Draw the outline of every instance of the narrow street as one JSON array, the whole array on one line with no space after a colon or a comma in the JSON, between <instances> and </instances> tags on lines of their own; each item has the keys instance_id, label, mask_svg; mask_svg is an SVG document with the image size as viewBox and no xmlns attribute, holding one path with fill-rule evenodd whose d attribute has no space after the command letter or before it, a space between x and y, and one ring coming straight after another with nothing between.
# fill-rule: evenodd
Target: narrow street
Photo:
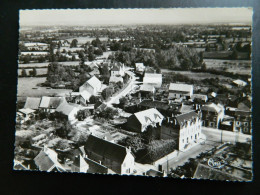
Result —
<instances>
[{"instance_id":1,"label":"narrow street","mask_svg":"<svg viewBox=\"0 0 260 195\"><path fill-rule=\"evenodd\" d=\"M120 93L115 96L111 97L109 101L105 103L109 106L110 106L114 103L118 103L120 98L127 95L133 88L133 86L135 82L136 79L134 73L130 72L131 71L126 71L126 72L130 77L131 81L126 85L128 86L124 88Z\"/></svg>"}]
</instances>

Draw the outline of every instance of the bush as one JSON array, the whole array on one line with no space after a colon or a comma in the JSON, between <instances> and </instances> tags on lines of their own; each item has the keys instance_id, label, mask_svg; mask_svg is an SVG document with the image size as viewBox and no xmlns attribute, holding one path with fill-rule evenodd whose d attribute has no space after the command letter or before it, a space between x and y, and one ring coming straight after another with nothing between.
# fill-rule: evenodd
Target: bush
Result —
<instances>
[{"instance_id":1,"label":"bush","mask_svg":"<svg viewBox=\"0 0 260 195\"><path fill-rule=\"evenodd\" d=\"M142 163L150 163L155 161L158 160L166 155L167 155L172 152L173 152L176 144L174 140L172 139L168 139L170 140L155 140L151 141L151 142L146 149L147 153L145 158L143 158Z\"/></svg>"}]
</instances>

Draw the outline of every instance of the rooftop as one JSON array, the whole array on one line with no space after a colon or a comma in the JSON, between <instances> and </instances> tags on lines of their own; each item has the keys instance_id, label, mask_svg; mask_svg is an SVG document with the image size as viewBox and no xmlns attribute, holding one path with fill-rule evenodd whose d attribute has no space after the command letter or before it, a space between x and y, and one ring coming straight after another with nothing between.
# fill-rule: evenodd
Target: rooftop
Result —
<instances>
[{"instance_id":1,"label":"rooftop","mask_svg":"<svg viewBox=\"0 0 260 195\"><path fill-rule=\"evenodd\" d=\"M40 104L41 98L35 97L27 97L24 107L25 108L36 109L34 110L38 109Z\"/></svg>"},{"instance_id":2,"label":"rooftop","mask_svg":"<svg viewBox=\"0 0 260 195\"><path fill-rule=\"evenodd\" d=\"M184 84L170 83L169 90L176 91L189 92L193 90L193 86L192 85Z\"/></svg>"},{"instance_id":3,"label":"rooftop","mask_svg":"<svg viewBox=\"0 0 260 195\"><path fill-rule=\"evenodd\" d=\"M159 120L158 119L158 117L161 121L164 118L162 114L156 109L155 108L151 108L149 109L135 113L134 114L141 124L147 124L148 121L152 121L151 122Z\"/></svg>"},{"instance_id":4,"label":"rooftop","mask_svg":"<svg viewBox=\"0 0 260 195\"><path fill-rule=\"evenodd\" d=\"M121 163L123 162L127 153L127 148L126 148L122 146L99 138L92 135L90 135L85 145L85 151L90 152L92 152L111 160L114 161Z\"/></svg>"}]
</instances>

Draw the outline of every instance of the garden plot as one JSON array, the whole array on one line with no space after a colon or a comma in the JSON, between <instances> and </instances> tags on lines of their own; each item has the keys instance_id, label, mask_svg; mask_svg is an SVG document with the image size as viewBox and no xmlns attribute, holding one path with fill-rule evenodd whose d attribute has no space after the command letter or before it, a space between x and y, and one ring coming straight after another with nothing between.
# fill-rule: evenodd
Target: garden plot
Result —
<instances>
[{"instance_id":1,"label":"garden plot","mask_svg":"<svg viewBox=\"0 0 260 195\"><path fill-rule=\"evenodd\" d=\"M251 61L249 60L226 60L208 59L204 59L205 64L207 69L223 70L227 72L232 72L234 73L247 75L251 75Z\"/></svg>"},{"instance_id":2,"label":"garden plot","mask_svg":"<svg viewBox=\"0 0 260 195\"><path fill-rule=\"evenodd\" d=\"M37 84L40 84L45 82L46 81L46 77L29 77L24 78L18 78L17 96L20 97L33 97L50 96L54 95L61 96L65 96L65 94L68 94L73 91L69 89L54 89L43 87L38 87Z\"/></svg>"}]
</instances>

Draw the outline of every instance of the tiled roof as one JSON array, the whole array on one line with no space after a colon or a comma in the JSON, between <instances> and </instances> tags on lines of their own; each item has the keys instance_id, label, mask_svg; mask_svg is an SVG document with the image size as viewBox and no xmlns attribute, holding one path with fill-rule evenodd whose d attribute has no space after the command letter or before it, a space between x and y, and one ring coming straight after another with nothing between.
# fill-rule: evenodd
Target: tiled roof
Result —
<instances>
[{"instance_id":1,"label":"tiled roof","mask_svg":"<svg viewBox=\"0 0 260 195\"><path fill-rule=\"evenodd\" d=\"M85 90L80 93L83 98L88 101L89 101L89 99L92 95L92 94Z\"/></svg>"},{"instance_id":2,"label":"tiled roof","mask_svg":"<svg viewBox=\"0 0 260 195\"><path fill-rule=\"evenodd\" d=\"M25 108L36 109L34 110L38 109L40 104L41 98L35 97L27 97L24 107Z\"/></svg>"},{"instance_id":3,"label":"tiled roof","mask_svg":"<svg viewBox=\"0 0 260 195\"><path fill-rule=\"evenodd\" d=\"M66 102L65 98L63 97L49 97L43 96L41 100L40 106L38 107L43 108L52 108L56 109L61 103Z\"/></svg>"},{"instance_id":4,"label":"tiled roof","mask_svg":"<svg viewBox=\"0 0 260 195\"><path fill-rule=\"evenodd\" d=\"M184 124L185 121L188 121L194 119L192 118L197 118L198 116L198 114L192 111L192 112L185 113L180 115L176 116L177 121L179 125Z\"/></svg>"},{"instance_id":5,"label":"tiled roof","mask_svg":"<svg viewBox=\"0 0 260 195\"><path fill-rule=\"evenodd\" d=\"M127 152L127 148L126 148L122 146L99 138L92 135L90 135L85 145L85 151L95 153L106 158L119 163L122 164L126 156Z\"/></svg>"},{"instance_id":6,"label":"tiled roof","mask_svg":"<svg viewBox=\"0 0 260 195\"><path fill-rule=\"evenodd\" d=\"M154 86L149 85L145 84L143 85L141 85L140 90L140 91L153 92L154 90Z\"/></svg>"},{"instance_id":7,"label":"tiled roof","mask_svg":"<svg viewBox=\"0 0 260 195\"><path fill-rule=\"evenodd\" d=\"M36 111L29 108L25 108L27 109L19 109L19 112L26 114L29 114L34 112Z\"/></svg>"},{"instance_id":8,"label":"tiled roof","mask_svg":"<svg viewBox=\"0 0 260 195\"><path fill-rule=\"evenodd\" d=\"M182 113L187 113L193 111L194 111L193 108L193 106L191 105L182 105L180 111Z\"/></svg>"},{"instance_id":9,"label":"tiled roof","mask_svg":"<svg viewBox=\"0 0 260 195\"><path fill-rule=\"evenodd\" d=\"M162 74L155 74L145 73L145 75L143 79L143 83L161 83L162 81Z\"/></svg>"},{"instance_id":10,"label":"tiled roof","mask_svg":"<svg viewBox=\"0 0 260 195\"><path fill-rule=\"evenodd\" d=\"M56 111L59 112L63 113L63 114L68 116L74 109L79 109L67 103L63 103L57 107Z\"/></svg>"},{"instance_id":11,"label":"tiled roof","mask_svg":"<svg viewBox=\"0 0 260 195\"><path fill-rule=\"evenodd\" d=\"M47 151L42 150L34 159L35 164L38 166L39 170L44 171L52 171L55 167L60 171L65 171L65 170L59 162L55 159L51 157L50 153L54 153L56 152L52 150L48 148L47 147Z\"/></svg>"},{"instance_id":12,"label":"tiled roof","mask_svg":"<svg viewBox=\"0 0 260 195\"><path fill-rule=\"evenodd\" d=\"M193 100L197 98L198 99L204 100L204 101L208 100L208 99L207 95L199 94L193 94L191 97Z\"/></svg>"},{"instance_id":13,"label":"tiled roof","mask_svg":"<svg viewBox=\"0 0 260 195\"><path fill-rule=\"evenodd\" d=\"M88 158L85 158L85 160L89 166L88 174L89 173L101 173L105 174L108 173L108 168L105 166Z\"/></svg>"},{"instance_id":14,"label":"tiled roof","mask_svg":"<svg viewBox=\"0 0 260 195\"><path fill-rule=\"evenodd\" d=\"M97 88L95 87L101 83L99 79L94 76L90 78L87 82L88 84L94 88Z\"/></svg>"},{"instance_id":15,"label":"tiled roof","mask_svg":"<svg viewBox=\"0 0 260 195\"><path fill-rule=\"evenodd\" d=\"M201 110L207 111L214 112L218 113L222 111L222 109L223 109L221 105L217 104L219 105L217 105L213 103L207 105L203 105L201 108Z\"/></svg>"},{"instance_id":16,"label":"tiled roof","mask_svg":"<svg viewBox=\"0 0 260 195\"><path fill-rule=\"evenodd\" d=\"M135 113L134 114L141 124L146 124L154 121L155 122L159 120L163 120L164 117L163 116L157 109L153 108L149 109ZM148 122L149 121L151 122Z\"/></svg>"},{"instance_id":17,"label":"tiled roof","mask_svg":"<svg viewBox=\"0 0 260 195\"><path fill-rule=\"evenodd\" d=\"M170 83L169 90L174 91L189 92L193 90L193 86L192 85L184 84Z\"/></svg>"}]
</instances>

